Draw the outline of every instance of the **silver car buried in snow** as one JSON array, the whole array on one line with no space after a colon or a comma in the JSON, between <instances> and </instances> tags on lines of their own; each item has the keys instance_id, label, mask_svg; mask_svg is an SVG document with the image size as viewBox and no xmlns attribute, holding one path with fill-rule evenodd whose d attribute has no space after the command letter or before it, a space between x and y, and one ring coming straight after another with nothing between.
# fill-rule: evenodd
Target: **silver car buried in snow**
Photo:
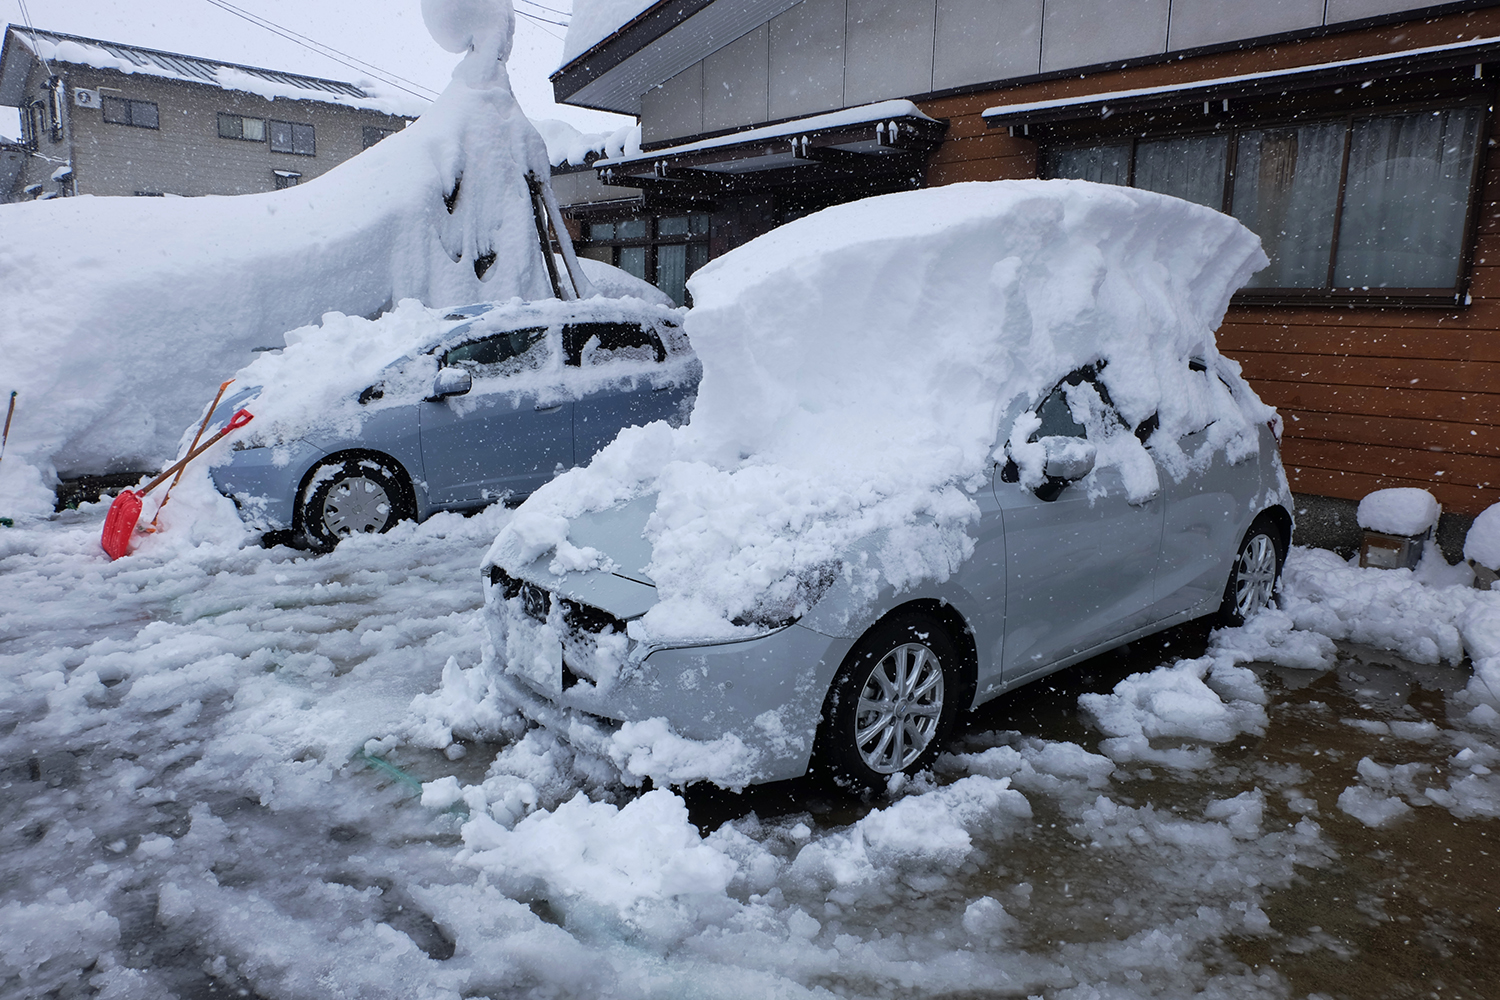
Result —
<instances>
[{"instance_id":1,"label":"silver car buried in snow","mask_svg":"<svg viewBox=\"0 0 1500 1000\"><path fill-rule=\"evenodd\" d=\"M681 422L694 392L698 366L680 329L680 311L634 299L595 298L576 302L478 304L451 310L439 324L442 330L361 379L361 374L330 407L351 413L353 419L306 422L278 434L277 405L259 386L232 395L219 409L224 416L247 404L262 418L260 436L252 435L211 473L219 490L240 504L244 516L277 537L323 550L349 535L384 532L403 519L423 520L438 511L475 509L502 499L519 501L562 470L586 461L624 426L664 419ZM338 362L316 356L299 362L323 368Z\"/></svg>"},{"instance_id":2,"label":"silver car buried in snow","mask_svg":"<svg viewBox=\"0 0 1500 1000\"><path fill-rule=\"evenodd\" d=\"M652 447L643 435L614 443L594 462L533 496L497 540L484 565L490 683L525 714L635 777L679 784L701 779L732 787L819 772L845 787L870 787L929 766L961 711L1138 637L1206 615L1236 624L1269 604L1292 536L1291 500L1279 456L1279 421L1211 344L1230 293L1264 260L1255 237L1218 213L1139 191L1035 184L887 196L794 222L762 252L750 243L697 280L688 327L706 372L693 416L670 447L736 438L736 423L765 422L739 435L747 448L680 463L635 496L617 470ZM817 456L803 465L811 483L847 449L870 477L921 457L897 440L907 424L928 418L934 448L945 445L944 405L917 392L995 392L961 414L990 413L994 422L964 424L983 458L945 486L967 512L947 549L960 555L933 572L891 574L871 588L858 583L895 537L929 528L934 507L913 506L899 519L779 578L778 599L746 603L716 638L665 635L649 617L682 595L693 566L671 561L696 535L663 536L684 507L681 477L697 470L722 482L767 470L750 453ZM709 533L740 514L697 499L728 494L705 490L695 498L692 530ZM1000 282L1002 293L936 300L924 291L933 280L961 288ZM939 361L911 352L906 316L935 312L925 344ZM844 514L782 519L787 547ZM954 364L990 365L995 378L944 379ZM859 292L868 275L891 275L878 302ZM1082 304L1053 324L1044 311L1071 294ZM849 442L894 407L907 410L883 430ZM914 312L901 301L903 268L932 276L906 282ZM802 322L808 357L787 359ZM852 422L827 401L870 409ZM1097 275L1091 284L1077 281L1079 260ZM817 427L838 428L831 440L809 440ZM765 507L784 500L773 488L756 499ZM720 537L745 537L732 523ZM546 535L562 519L566 535Z\"/></svg>"},{"instance_id":3,"label":"silver car buried in snow","mask_svg":"<svg viewBox=\"0 0 1500 1000\"><path fill-rule=\"evenodd\" d=\"M947 581L887 596L885 606L856 605L836 580L797 621L763 621L755 638L673 647L634 643L628 625L656 602L643 530L655 507L652 495L572 521L570 541L609 553L614 570L553 574L545 557L528 566L485 565L486 609L492 646L503 649L518 630L533 634L543 658L513 661L499 678L529 717L567 734L571 742L627 764L637 750L620 736L622 725L660 719L709 759L728 733L763 735L753 773L759 782L792 778L816 766L844 784L866 785L929 765L959 711L1144 635L1208 615L1234 625L1268 605L1289 545L1292 522L1274 427L1262 426L1259 456L1235 465L1218 458L1207 471L1172 482L1148 503L1130 504L1117 481L1092 497L1077 485L1094 469L1084 428L1069 417L1064 395L1070 380L1085 384L1096 374L1084 369L1068 377L1033 408L1042 421L1035 437L1052 454L1046 482L1033 489L1019 483L1012 464L996 464L989 481L973 493L983 513L972 531L974 552ZM586 666L600 642L627 646L630 674L608 687L594 683ZM670 780L674 773L715 779L712 762L700 773L637 759L637 771ZM1215 378L1200 365L1184 366L1181 378Z\"/></svg>"}]
</instances>

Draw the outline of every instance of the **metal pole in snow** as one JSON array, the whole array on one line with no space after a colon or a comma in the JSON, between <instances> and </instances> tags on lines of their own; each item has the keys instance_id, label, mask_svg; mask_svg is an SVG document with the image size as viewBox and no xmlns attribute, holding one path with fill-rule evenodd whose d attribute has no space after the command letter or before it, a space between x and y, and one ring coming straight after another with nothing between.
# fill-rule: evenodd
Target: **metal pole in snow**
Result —
<instances>
[{"instance_id":1,"label":"metal pole in snow","mask_svg":"<svg viewBox=\"0 0 1500 1000\"><path fill-rule=\"evenodd\" d=\"M10 395L9 403L6 418L4 424L3 434L0 434L0 459L2 459L8 439L9 432L16 405L17 391L13 390Z\"/></svg>"}]
</instances>

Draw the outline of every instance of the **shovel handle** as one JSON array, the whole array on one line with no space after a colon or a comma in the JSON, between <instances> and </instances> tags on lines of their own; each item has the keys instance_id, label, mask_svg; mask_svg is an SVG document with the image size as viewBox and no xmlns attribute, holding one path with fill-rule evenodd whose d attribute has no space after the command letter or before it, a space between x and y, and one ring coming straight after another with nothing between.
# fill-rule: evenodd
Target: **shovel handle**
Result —
<instances>
[{"instance_id":1,"label":"shovel handle","mask_svg":"<svg viewBox=\"0 0 1500 1000\"><path fill-rule=\"evenodd\" d=\"M191 461L202 454L231 432L243 427L253 419L253 415L247 410L239 409L225 426L196 448L190 451L185 457L162 472L159 476L137 493L140 497L150 492L184 468Z\"/></svg>"}]
</instances>

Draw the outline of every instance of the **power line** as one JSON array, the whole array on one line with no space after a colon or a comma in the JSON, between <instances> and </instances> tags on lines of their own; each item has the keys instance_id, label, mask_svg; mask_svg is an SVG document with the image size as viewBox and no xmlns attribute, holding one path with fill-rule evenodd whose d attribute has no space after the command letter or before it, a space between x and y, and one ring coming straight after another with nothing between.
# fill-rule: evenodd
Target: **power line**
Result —
<instances>
[{"instance_id":1,"label":"power line","mask_svg":"<svg viewBox=\"0 0 1500 1000\"><path fill-rule=\"evenodd\" d=\"M520 16L528 18L531 22L535 23L538 28L550 36L560 41L564 41L563 36L546 27L547 24L555 24L556 22L545 21L523 12L517 11Z\"/></svg>"},{"instance_id":2,"label":"power line","mask_svg":"<svg viewBox=\"0 0 1500 1000\"><path fill-rule=\"evenodd\" d=\"M521 10L516 10L517 15L527 18L535 22L549 24L564 27L568 27L567 22L555 21L540 17Z\"/></svg>"},{"instance_id":3,"label":"power line","mask_svg":"<svg viewBox=\"0 0 1500 1000\"><path fill-rule=\"evenodd\" d=\"M547 6L534 0L520 0L520 2L524 2L530 5L562 17L572 17L570 12Z\"/></svg>"},{"instance_id":4,"label":"power line","mask_svg":"<svg viewBox=\"0 0 1500 1000\"><path fill-rule=\"evenodd\" d=\"M237 7L226 0L206 0L207 3L322 56L361 73L373 75L383 83L425 100L431 100L438 92L421 84L385 70L357 57L333 48L268 19ZM419 93L410 87L418 88L428 93Z\"/></svg>"},{"instance_id":5,"label":"power line","mask_svg":"<svg viewBox=\"0 0 1500 1000\"><path fill-rule=\"evenodd\" d=\"M23 18L32 36L33 47L37 49L37 54L47 68L49 76L55 76L55 73L46 57L42 54L34 25L28 10L25 0L17 0Z\"/></svg>"}]
</instances>

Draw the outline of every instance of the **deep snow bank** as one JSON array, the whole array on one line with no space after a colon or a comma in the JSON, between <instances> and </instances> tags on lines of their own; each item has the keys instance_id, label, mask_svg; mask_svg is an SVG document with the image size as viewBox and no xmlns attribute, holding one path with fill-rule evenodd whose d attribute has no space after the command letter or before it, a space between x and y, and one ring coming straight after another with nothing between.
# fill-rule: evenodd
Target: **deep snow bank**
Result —
<instances>
[{"instance_id":1,"label":"deep snow bank","mask_svg":"<svg viewBox=\"0 0 1500 1000\"><path fill-rule=\"evenodd\" d=\"M442 97L414 124L308 184L267 194L189 199L78 198L0 207L0 359L0 391L19 390L18 410L0 476L0 509L9 514L50 511L53 474L145 468L171 457L183 426L196 417L218 383L248 361L254 348L280 346L282 332L314 321L326 311L368 316L410 297L434 306L552 295L535 228L526 175L550 176L547 149L512 97L505 69L515 19L507 1L426 0L423 16L446 49L468 53Z\"/></svg>"},{"instance_id":2,"label":"deep snow bank","mask_svg":"<svg viewBox=\"0 0 1500 1000\"><path fill-rule=\"evenodd\" d=\"M838 206L786 225L711 263L694 275L687 331L703 363L704 377L690 424L676 430L660 424L625 431L587 467L568 473L537 492L496 540L490 559L517 567L561 545L579 569L577 553L566 544L566 519L653 491L660 495L647 530L660 603L631 629L643 638L733 635L732 620L766 601L790 606L861 538L889 539L854 584L865 590L946 575L968 553L965 527L978 511L963 487L987 472L998 444L1014 434L1024 471L1029 426L1019 412L1076 367L1105 362L1101 380L1131 426L1159 412L1165 440L1210 423L1210 445L1238 459L1256 451L1258 422L1273 417L1215 350L1213 335L1232 294L1265 260L1256 237L1226 215L1148 192L1068 181L967 184L896 194ZM1119 434L1099 462L1118 467L1143 492L1156 489L1155 466L1132 434ZM1206 380L1203 394L1186 392L1179 377L1189 358L1204 358L1238 389L1233 397L1218 380ZM1162 462L1177 475L1209 457L1206 453Z\"/></svg>"}]
</instances>

